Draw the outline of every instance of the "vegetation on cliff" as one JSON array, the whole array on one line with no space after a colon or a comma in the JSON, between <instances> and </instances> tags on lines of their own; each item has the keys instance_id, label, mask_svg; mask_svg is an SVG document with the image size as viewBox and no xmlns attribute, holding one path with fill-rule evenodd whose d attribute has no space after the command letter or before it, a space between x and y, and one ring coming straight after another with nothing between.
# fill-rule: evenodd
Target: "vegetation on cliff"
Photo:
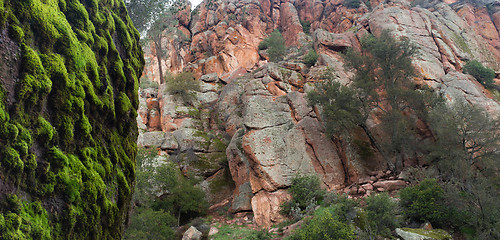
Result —
<instances>
[{"instance_id":1,"label":"vegetation on cliff","mask_svg":"<svg viewBox=\"0 0 500 240\"><path fill-rule=\"evenodd\" d=\"M21 1L3 0L0 4L0 35L3 45L0 49L8 58L0 64L4 68L19 69L14 75L2 75L0 89L0 167L0 183L2 187L0 194L0 239L120 239L126 220L134 184L137 129L135 121L138 102L137 87L144 63L142 51L138 43L140 36L133 26L122 1L34 0Z\"/></svg>"},{"instance_id":2,"label":"vegetation on cliff","mask_svg":"<svg viewBox=\"0 0 500 240\"><path fill-rule=\"evenodd\" d=\"M322 105L323 109L323 118L330 137L350 141L354 128L368 129L364 125L374 108L380 113L386 144L379 144L382 139L375 139L371 133L367 132L373 146L386 155L388 166L397 172L401 170L404 157L416 152L423 153L431 165L430 169L438 169L437 173L426 169L426 176L437 179L421 181L420 185L401 190L401 204L406 221L431 222L434 226L458 230L480 239L492 239L500 237L497 226L500 222L498 211L487 206L499 206L498 170L500 155L500 137L498 133L498 119L493 118L483 110L460 101L447 105L441 97L426 88L417 88L411 80L413 69L410 58L416 51L405 41L395 41L386 31L379 38L369 37L362 40L363 52L348 51L345 57L349 66L356 70L351 87L345 87L331 80L317 85L317 90L308 94L310 103ZM489 70L473 62L466 65L470 72L478 73L476 78L481 79L483 75L488 75ZM425 136L419 136L418 121L424 122L432 136L424 142Z\"/></svg>"},{"instance_id":3,"label":"vegetation on cliff","mask_svg":"<svg viewBox=\"0 0 500 240\"><path fill-rule=\"evenodd\" d=\"M275 29L270 35L269 37L264 39L258 46L259 50L267 50L267 52L269 56L269 60L272 62L277 62L283 59L283 58L286 53L285 41L282 35L278 29Z\"/></svg>"},{"instance_id":4,"label":"vegetation on cliff","mask_svg":"<svg viewBox=\"0 0 500 240\"><path fill-rule=\"evenodd\" d=\"M205 214L208 207L204 192L197 186L197 182L194 176L185 177L179 169L177 164L168 160L163 157L157 157L155 149L146 149L140 148L137 157L137 184L133 199L133 210L130 223L125 234L125 239L175 239L175 233L172 227L177 227L188 222L194 218Z\"/></svg>"}]
</instances>

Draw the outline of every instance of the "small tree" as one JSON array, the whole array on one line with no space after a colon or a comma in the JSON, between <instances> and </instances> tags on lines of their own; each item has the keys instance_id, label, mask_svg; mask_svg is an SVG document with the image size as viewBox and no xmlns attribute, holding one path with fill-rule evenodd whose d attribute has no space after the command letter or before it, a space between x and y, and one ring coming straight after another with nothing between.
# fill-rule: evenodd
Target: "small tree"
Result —
<instances>
[{"instance_id":1,"label":"small tree","mask_svg":"<svg viewBox=\"0 0 500 240\"><path fill-rule=\"evenodd\" d=\"M476 60L471 60L473 61L468 61L465 65L463 69L464 72L469 74L473 76L478 81L482 84L487 87L490 87L494 85L493 79L495 78L495 71L489 68L485 67L479 62Z\"/></svg>"},{"instance_id":2,"label":"small tree","mask_svg":"<svg viewBox=\"0 0 500 240\"><path fill-rule=\"evenodd\" d=\"M360 7L361 3L361 1L359 0L345 0L343 4L348 8L355 9Z\"/></svg>"},{"instance_id":3,"label":"small tree","mask_svg":"<svg viewBox=\"0 0 500 240\"><path fill-rule=\"evenodd\" d=\"M477 239L496 239L500 237L500 229L496 226L500 225L500 210L496 206L500 205L499 179L500 153L500 145L499 122L487 114L484 110L464 102L458 102L450 106L443 104L433 109L429 117L435 138L435 143L430 146L428 155L429 162L435 165L440 172L439 177L444 183L446 204L455 208L453 227L467 227L475 230Z\"/></svg>"},{"instance_id":4,"label":"small tree","mask_svg":"<svg viewBox=\"0 0 500 240\"><path fill-rule=\"evenodd\" d=\"M420 222L430 221L434 225L442 227L450 218L450 213L447 207L445 200L444 192L443 188L438 185L436 179L426 179L418 185L405 188L400 191L400 204L403 209L403 213L408 219Z\"/></svg>"},{"instance_id":5,"label":"small tree","mask_svg":"<svg viewBox=\"0 0 500 240\"><path fill-rule=\"evenodd\" d=\"M356 91L333 80L328 79L322 82L317 83L314 91L308 93L307 97L310 105L320 105L322 108L322 117L324 120L327 133L331 136L347 135L353 129L365 120L360 111L362 105L357 96Z\"/></svg>"},{"instance_id":6,"label":"small tree","mask_svg":"<svg viewBox=\"0 0 500 240\"><path fill-rule=\"evenodd\" d=\"M172 95L176 98L181 100L186 103L190 103L196 98L195 92L200 91L200 87L199 83L191 72L183 72L173 76L167 77L167 87L166 89L168 93Z\"/></svg>"},{"instance_id":7,"label":"small tree","mask_svg":"<svg viewBox=\"0 0 500 240\"><path fill-rule=\"evenodd\" d=\"M302 24L303 31L304 33L309 34L310 32L311 23L308 21L306 21L300 20L301 26Z\"/></svg>"},{"instance_id":8,"label":"small tree","mask_svg":"<svg viewBox=\"0 0 500 240\"><path fill-rule=\"evenodd\" d=\"M174 164L166 164L158 168L154 174L154 179L161 184L160 186L164 194L157 199L155 201L152 205L153 210L161 210L169 212L177 217L177 224L180 225L180 223L201 215L205 214L208 207L208 203L205 198L205 194L200 188L195 186L196 183L194 179L185 178Z\"/></svg>"},{"instance_id":9,"label":"small tree","mask_svg":"<svg viewBox=\"0 0 500 240\"><path fill-rule=\"evenodd\" d=\"M310 175L308 176L295 176L292 181L289 191L292 196L292 200L284 203L281 207L281 213L288 215L292 215L296 214L299 216L292 216L295 218L301 218L303 212L307 210L312 210L316 206L319 201L323 200L324 194L325 196L325 191L320 188L320 181L318 177L314 175ZM298 211L298 213L294 213L293 211Z\"/></svg>"},{"instance_id":10,"label":"small tree","mask_svg":"<svg viewBox=\"0 0 500 240\"><path fill-rule=\"evenodd\" d=\"M395 40L388 31L383 31L379 38L369 35L362 39L363 52L359 53L351 49L345 54L346 66L355 72L352 85L358 92L358 97L362 105L361 113L367 119L371 111L375 108L382 112L384 132L390 137L384 147L380 146L367 128L363 128L369 137L372 143L384 157L389 167L397 172L401 166L405 155L413 153L419 145L416 141L414 129L418 117L425 117L427 102L423 95L428 91L416 91L411 79L415 74L410 57L417 55L417 50L407 39Z\"/></svg>"},{"instance_id":11,"label":"small tree","mask_svg":"<svg viewBox=\"0 0 500 240\"><path fill-rule=\"evenodd\" d=\"M330 211L326 211L311 220L302 228L295 231L293 235L292 235L287 239L292 240L307 240L314 239L335 240L340 239L347 240L351 239L352 240L356 239L354 232L354 228L352 225L346 224L336 219L334 215Z\"/></svg>"},{"instance_id":12,"label":"small tree","mask_svg":"<svg viewBox=\"0 0 500 240\"><path fill-rule=\"evenodd\" d=\"M164 240L175 239L175 233L171 226L174 226L176 223L176 219L172 215L167 212L161 211L156 211L152 209L139 207L135 209L127 229L124 235L124 239L137 240L154 240L152 239Z\"/></svg>"},{"instance_id":13,"label":"small tree","mask_svg":"<svg viewBox=\"0 0 500 240\"><path fill-rule=\"evenodd\" d=\"M367 214L367 219L370 229L372 229L374 236L380 235L390 237L391 231L399 225L396 217L396 212L397 204L393 201L392 201L387 193L379 193L365 198L366 206L364 208Z\"/></svg>"},{"instance_id":14,"label":"small tree","mask_svg":"<svg viewBox=\"0 0 500 240\"><path fill-rule=\"evenodd\" d=\"M303 61L306 65L310 67L316 64L317 61L319 56L314 49L312 49L305 55Z\"/></svg>"},{"instance_id":15,"label":"small tree","mask_svg":"<svg viewBox=\"0 0 500 240\"><path fill-rule=\"evenodd\" d=\"M270 61L272 62L276 62L282 60L286 52L285 40L278 29L275 29L268 38L265 38L259 45L259 50L263 50L267 49L267 52L269 56Z\"/></svg>"}]
</instances>

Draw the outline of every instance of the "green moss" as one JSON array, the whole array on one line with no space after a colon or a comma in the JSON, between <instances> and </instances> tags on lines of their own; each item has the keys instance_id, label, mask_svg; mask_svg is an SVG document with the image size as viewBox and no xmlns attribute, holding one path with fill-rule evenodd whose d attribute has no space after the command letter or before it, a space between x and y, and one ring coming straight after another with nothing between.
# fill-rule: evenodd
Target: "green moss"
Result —
<instances>
[{"instance_id":1,"label":"green moss","mask_svg":"<svg viewBox=\"0 0 500 240\"><path fill-rule=\"evenodd\" d=\"M22 42L25 36L23 30L19 26L13 25L10 30L10 36L15 40L19 42Z\"/></svg>"},{"instance_id":2,"label":"green moss","mask_svg":"<svg viewBox=\"0 0 500 240\"><path fill-rule=\"evenodd\" d=\"M40 139L41 142L47 143L51 141L53 139L54 135L54 129L52 125L46 120L41 116L39 116L38 119L38 123L37 125L39 126L36 133L37 133L37 135Z\"/></svg>"},{"instance_id":3,"label":"green moss","mask_svg":"<svg viewBox=\"0 0 500 240\"><path fill-rule=\"evenodd\" d=\"M132 50L133 42L130 36L128 29L126 25L117 15L113 15L116 26L116 30L122 44L126 50L128 52L130 52Z\"/></svg>"},{"instance_id":4,"label":"green moss","mask_svg":"<svg viewBox=\"0 0 500 240\"><path fill-rule=\"evenodd\" d=\"M59 169L69 165L69 160L65 154L58 148L56 147L51 147L49 151L49 160L52 168Z\"/></svg>"},{"instance_id":5,"label":"green moss","mask_svg":"<svg viewBox=\"0 0 500 240\"><path fill-rule=\"evenodd\" d=\"M6 14L7 14L3 4L3 0L1 0L0 3L0 25L4 25L5 23L6 18Z\"/></svg>"},{"instance_id":6,"label":"green moss","mask_svg":"<svg viewBox=\"0 0 500 240\"><path fill-rule=\"evenodd\" d=\"M52 82L45 73L45 70L43 66L40 58L36 52L25 44L23 44L22 47L22 63L24 74L19 89L17 93L17 98L21 100L27 100L31 103L35 103L41 98L47 95L51 90L52 86Z\"/></svg>"},{"instance_id":7,"label":"green moss","mask_svg":"<svg viewBox=\"0 0 500 240\"><path fill-rule=\"evenodd\" d=\"M13 148L18 152L20 157L23 158L28 155L28 151L29 147L27 143L21 140L13 144Z\"/></svg>"},{"instance_id":8,"label":"green moss","mask_svg":"<svg viewBox=\"0 0 500 240\"><path fill-rule=\"evenodd\" d=\"M18 139L25 142L29 145L31 146L32 142L32 138L29 130L21 125L22 124L16 123L16 128L17 128L19 132Z\"/></svg>"},{"instance_id":9,"label":"green moss","mask_svg":"<svg viewBox=\"0 0 500 240\"><path fill-rule=\"evenodd\" d=\"M66 86L70 86L71 85L68 73L64 63L64 60L62 56L58 54L52 54L45 54L41 55L42 64L46 71L50 79L58 83L64 83L60 85Z\"/></svg>"},{"instance_id":10,"label":"green moss","mask_svg":"<svg viewBox=\"0 0 500 240\"><path fill-rule=\"evenodd\" d=\"M25 163L25 169L29 169L27 170L32 171L36 170L36 169L38 165L36 159L36 155L34 154L30 154L27 158L27 159Z\"/></svg>"},{"instance_id":11,"label":"green moss","mask_svg":"<svg viewBox=\"0 0 500 240\"><path fill-rule=\"evenodd\" d=\"M87 139L90 141L92 137L91 138L92 126L88 119L85 115L83 115L78 122L78 128L81 135L90 139Z\"/></svg>"},{"instance_id":12,"label":"green moss","mask_svg":"<svg viewBox=\"0 0 500 240\"><path fill-rule=\"evenodd\" d=\"M122 92L118 98L118 102L117 103L119 104L118 108L120 112L120 113L125 114L132 108L132 105L129 98L123 93Z\"/></svg>"},{"instance_id":13,"label":"green moss","mask_svg":"<svg viewBox=\"0 0 500 240\"><path fill-rule=\"evenodd\" d=\"M16 197L12 198L10 195L8 198L14 201L19 205L19 209L14 212L6 212L0 214L0 238L5 239L51 239L51 227L49 223L46 210L42 206L40 202L31 202L33 203L22 202Z\"/></svg>"},{"instance_id":14,"label":"green moss","mask_svg":"<svg viewBox=\"0 0 500 240\"><path fill-rule=\"evenodd\" d=\"M1 135L3 139L9 139L7 140L12 141L14 140L18 137L19 133L19 131L16 125L8 123L5 122L1 130Z\"/></svg>"},{"instance_id":15,"label":"green moss","mask_svg":"<svg viewBox=\"0 0 500 240\"><path fill-rule=\"evenodd\" d=\"M0 83L0 139L7 139L6 144L0 147L1 176L4 181L17 180L20 189L32 202L45 201L41 206L51 206L50 199L62 199L54 207L61 210L41 218L25 217L19 212L15 213L23 220L18 224L12 224L15 215L10 215L6 225L5 214L0 215L0 226L3 230L8 224L10 231L0 231L0 238L35 239L120 239L127 212L135 171L136 140L137 132L135 121L137 102L137 80L140 76L144 62L138 40L138 34L127 15L122 1L38 0L0 0L0 31L9 25L9 36L20 45L21 66L16 87L15 105L7 101L3 87ZM39 230L38 224L48 231Z\"/></svg>"},{"instance_id":16,"label":"green moss","mask_svg":"<svg viewBox=\"0 0 500 240\"><path fill-rule=\"evenodd\" d=\"M461 50L467 53L472 54L472 53L468 45L465 41L465 39L460 35L454 32L452 34L452 38L453 40Z\"/></svg>"},{"instance_id":17,"label":"green moss","mask_svg":"<svg viewBox=\"0 0 500 240\"><path fill-rule=\"evenodd\" d=\"M19 153L13 148L9 147L7 147L3 152L2 166L5 168L9 169L9 171L19 172L23 172L24 164L20 157Z\"/></svg>"}]
</instances>

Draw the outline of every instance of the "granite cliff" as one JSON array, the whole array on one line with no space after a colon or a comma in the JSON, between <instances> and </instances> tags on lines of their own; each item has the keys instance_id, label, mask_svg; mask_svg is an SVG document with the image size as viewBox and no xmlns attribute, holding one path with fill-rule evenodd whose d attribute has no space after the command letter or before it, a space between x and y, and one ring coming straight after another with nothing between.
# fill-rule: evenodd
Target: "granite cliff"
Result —
<instances>
[{"instance_id":1,"label":"granite cliff","mask_svg":"<svg viewBox=\"0 0 500 240\"><path fill-rule=\"evenodd\" d=\"M197 100L188 104L177 101L166 90L165 84L160 84L159 89L141 89L138 121L141 131L138 142L140 146L157 148L161 152L175 157L190 153L195 162L225 152L209 143L216 138L226 143L225 154L227 166L216 161L203 169L192 164L185 164L185 172L196 172L204 177L206 186L225 171L230 171L234 186L227 185L224 191L209 197L215 207L230 203L232 213L252 212L257 224L268 227L284 219L279 212L280 204L290 198L287 190L294 175L314 173L320 176L324 188L359 195L377 191L390 191L402 188L407 184L389 171L382 156L369 142L367 132L360 129L353 137L359 143L339 144L325 135L319 108L309 106L305 95L327 72L344 85L349 85L352 73L345 69L341 53L349 48L360 50L360 39L368 33L378 36L385 30L389 30L394 38L406 38L420 50L412 62L419 75L414 80L415 89L428 86L443 96L450 102L463 101L483 107L492 115L498 116L500 109L497 92L486 89L471 76L463 73L463 67L468 60L477 60L496 71L500 70L500 5L496 3L483 4L449 1L365 1L355 8L349 8L347 2L340 0L301 0L289 1L247 0L243 1L223 0L207 0L191 12L188 1L175 15L176 23L171 26L175 31L165 31L161 39L166 56L158 60L154 43L145 49L147 62L141 81L160 82L159 67L172 73L187 71L193 72L200 82L201 88L197 93ZM259 49L257 45L275 29L280 29L289 52L284 60L277 63L270 62L267 52ZM376 138L383 139L380 120L375 110L365 123ZM319 54L318 62L311 67L303 63L304 55L312 48ZM419 152L404 158L404 166L425 164ZM368 159L360 153L360 142L366 142L373 153ZM429 135L424 123L420 128L421 141L425 141ZM197 115L189 114L190 109L197 109ZM206 134L192 134L200 131Z\"/></svg>"}]
</instances>

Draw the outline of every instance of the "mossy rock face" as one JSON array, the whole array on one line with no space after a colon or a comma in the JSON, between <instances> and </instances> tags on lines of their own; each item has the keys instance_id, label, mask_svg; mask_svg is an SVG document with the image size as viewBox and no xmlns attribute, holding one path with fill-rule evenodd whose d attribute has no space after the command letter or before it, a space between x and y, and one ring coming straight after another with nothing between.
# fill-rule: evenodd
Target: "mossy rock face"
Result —
<instances>
[{"instance_id":1,"label":"mossy rock face","mask_svg":"<svg viewBox=\"0 0 500 240\"><path fill-rule=\"evenodd\" d=\"M428 230L424 229L402 228L397 228L395 232L405 240L450 240L453 238L452 237L449 233L444 230L440 229L434 229Z\"/></svg>"},{"instance_id":2,"label":"mossy rock face","mask_svg":"<svg viewBox=\"0 0 500 240\"><path fill-rule=\"evenodd\" d=\"M0 106L0 239L121 239L124 225L126 221L135 178L135 165L137 130L136 121L138 102L138 79L142 73L144 61L137 30L133 27L122 0L0 0Z\"/></svg>"}]
</instances>

